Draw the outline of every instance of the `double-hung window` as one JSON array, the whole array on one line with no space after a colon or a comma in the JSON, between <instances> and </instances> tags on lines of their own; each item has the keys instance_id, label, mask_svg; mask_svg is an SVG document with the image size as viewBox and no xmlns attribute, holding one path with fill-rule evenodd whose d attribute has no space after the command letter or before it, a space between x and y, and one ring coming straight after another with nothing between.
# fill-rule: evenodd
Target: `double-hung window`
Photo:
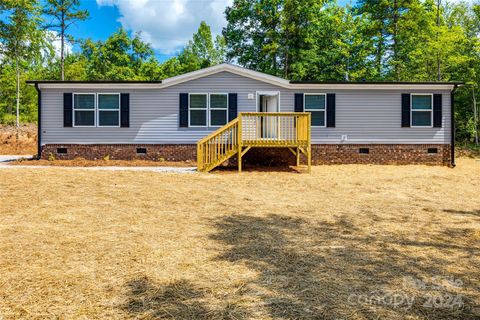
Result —
<instances>
[{"instance_id":1,"label":"double-hung window","mask_svg":"<svg viewBox=\"0 0 480 320\"><path fill-rule=\"evenodd\" d=\"M431 127L433 120L433 94L411 94L411 127Z\"/></svg>"},{"instance_id":2,"label":"double-hung window","mask_svg":"<svg viewBox=\"0 0 480 320\"><path fill-rule=\"evenodd\" d=\"M228 94L218 93L191 93L189 96L189 127L205 127L209 126L214 127L222 126L227 123L228 115Z\"/></svg>"},{"instance_id":3,"label":"double-hung window","mask_svg":"<svg viewBox=\"0 0 480 320\"><path fill-rule=\"evenodd\" d=\"M210 94L210 126L222 126L227 123L228 107L228 94Z\"/></svg>"},{"instance_id":4,"label":"double-hung window","mask_svg":"<svg viewBox=\"0 0 480 320\"><path fill-rule=\"evenodd\" d=\"M73 122L75 127L119 127L120 123L120 94L103 93L99 94L91 93L73 93Z\"/></svg>"},{"instance_id":5,"label":"double-hung window","mask_svg":"<svg viewBox=\"0 0 480 320\"><path fill-rule=\"evenodd\" d=\"M98 126L118 127L120 123L120 94L98 94Z\"/></svg>"},{"instance_id":6,"label":"double-hung window","mask_svg":"<svg viewBox=\"0 0 480 320\"><path fill-rule=\"evenodd\" d=\"M82 93L73 95L74 125L78 127L85 126L86 127L95 126L95 100L96 96L93 94Z\"/></svg>"},{"instance_id":7,"label":"double-hung window","mask_svg":"<svg viewBox=\"0 0 480 320\"><path fill-rule=\"evenodd\" d=\"M207 120L208 98L208 94L189 94L189 127L207 127Z\"/></svg>"},{"instance_id":8,"label":"double-hung window","mask_svg":"<svg viewBox=\"0 0 480 320\"><path fill-rule=\"evenodd\" d=\"M325 127L326 123L326 94L305 94L304 97L305 101L304 102L304 112L311 112L311 125L318 127Z\"/></svg>"}]
</instances>

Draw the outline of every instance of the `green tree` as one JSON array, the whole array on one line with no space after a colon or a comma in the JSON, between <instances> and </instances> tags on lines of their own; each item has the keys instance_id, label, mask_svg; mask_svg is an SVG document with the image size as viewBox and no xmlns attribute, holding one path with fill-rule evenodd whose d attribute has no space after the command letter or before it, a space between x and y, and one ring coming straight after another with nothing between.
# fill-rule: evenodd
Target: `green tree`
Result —
<instances>
[{"instance_id":1,"label":"green tree","mask_svg":"<svg viewBox=\"0 0 480 320\"><path fill-rule=\"evenodd\" d=\"M185 72L189 72L221 63L225 61L225 42L222 36L217 36L215 40L213 39L210 27L203 21L202 21L197 31L179 55L178 58L179 65L178 66L178 71Z\"/></svg>"},{"instance_id":2,"label":"green tree","mask_svg":"<svg viewBox=\"0 0 480 320\"><path fill-rule=\"evenodd\" d=\"M3 48L3 64L12 63L15 67L16 91L16 125L19 126L20 120L21 80L22 74L31 62L36 59L40 59L41 49L46 46L42 32L38 28L40 22L39 9L35 0L3 0L2 7L7 15L6 19L0 22L1 47ZM8 113L11 114L11 105L8 103Z\"/></svg>"},{"instance_id":3,"label":"green tree","mask_svg":"<svg viewBox=\"0 0 480 320\"><path fill-rule=\"evenodd\" d=\"M282 57L279 57L280 43L283 35L281 31L281 13L283 6L283 0L265 0L261 1L245 0L234 0L232 6L228 7L225 12L227 22L227 26L223 31L227 46L227 58L230 60L235 59L239 64L252 69L274 75L279 75L283 71L281 65Z\"/></svg>"},{"instance_id":4,"label":"green tree","mask_svg":"<svg viewBox=\"0 0 480 320\"><path fill-rule=\"evenodd\" d=\"M67 39L71 44L75 40L71 34L67 33L68 29L74 24L79 21L87 20L89 14L87 10L79 10L80 0L46 0L46 3L43 9L44 14L53 20L45 26L47 29L52 30L59 35L61 45L60 54L60 72L61 80L63 81L65 77L64 63L65 61L65 43Z\"/></svg>"},{"instance_id":5,"label":"green tree","mask_svg":"<svg viewBox=\"0 0 480 320\"><path fill-rule=\"evenodd\" d=\"M360 78L372 75L369 57L373 48L373 44L368 37L363 36L362 32L366 31L367 20L362 17L354 17L351 8L339 7L335 2L312 0L285 0L265 1L237 0L226 10L227 26L223 31L227 44L227 54L229 58L237 60L241 65L274 75L295 79L308 79L323 80L330 79Z\"/></svg>"},{"instance_id":6,"label":"green tree","mask_svg":"<svg viewBox=\"0 0 480 320\"><path fill-rule=\"evenodd\" d=\"M153 49L146 43L141 40L141 35L138 33L131 37L125 30L121 28L104 41L93 41L88 39L81 44L82 55L86 62L86 78L89 80L149 80L156 77L156 71L159 67L154 55ZM145 74L147 69L149 74Z\"/></svg>"}]
</instances>

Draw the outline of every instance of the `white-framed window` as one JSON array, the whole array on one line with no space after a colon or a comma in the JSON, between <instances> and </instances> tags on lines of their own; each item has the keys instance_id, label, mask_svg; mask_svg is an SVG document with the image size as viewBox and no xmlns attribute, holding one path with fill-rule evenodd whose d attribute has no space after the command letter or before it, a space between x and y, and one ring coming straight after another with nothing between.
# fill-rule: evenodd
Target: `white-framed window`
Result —
<instances>
[{"instance_id":1,"label":"white-framed window","mask_svg":"<svg viewBox=\"0 0 480 320\"><path fill-rule=\"evenodd\" d=\"M95 113L96 105L96 95L93 93L73 93L73 127L94 127L96 124L96 111Z\"/></svg>"},{"instance_id":2,"label":"white-framed window","mask_svg":"<svg viewBox=\"0 0 480 320\"><path fill-rule=\"evenodd\" d=\"M208 122L207 123L208 100L208 93L190 93L189 96L189 127L206 127Z\"/></svg>"},{"instance_id":3,"label":"white-framed window","mask_svg":"<svg viewBox=\"0 0 480 320\"><path fill-rule=\"evenodd\" d=\"M228 94L224 93L210 93L209 96L209 122L211 127L216 127L225 125L228 121Z\"/></svg>"},{"instance_id":4,"label":"white-framed window","mask_svg":"<svg viewBox=\"0 0 480 320\"><path fill-rule=\"evenodd\" d=\"M97 96L97 112L98 126L103 127L120 127L120 93L99 93Z\"/></svg>"},{"instance_id":5,"label":"white-framed window","mask_svg":"<svg viewBox=\"0 0 480 320\"><path fill-rule=\"evenodd\" d=\"M189 93L189 127L219 127L225 125L228 121L228 93Z\"/></svg>"},{"instance_id":6,"label":"white-framed window","mask_svg":"<svg viewBox=\"0 0 480 320\"><path fill-rule=\"evenodd\" d=\"M425 94L417 93L415 94L411 94L411 108L410 106L411 114L411 127L422 127L431 128L433 125L433 94Z\"/></svg>"},{"instance_id":7,"label":"white-framed window","mask_svg":"<svg viewBox=\"0 0 480 320\"><path fill-rule=\"evenodd\" d=\"M304 112L311 112L311 125L314 127L326 127L326 94L320 93L304 93Z\"/></svg>"}]
</instances>

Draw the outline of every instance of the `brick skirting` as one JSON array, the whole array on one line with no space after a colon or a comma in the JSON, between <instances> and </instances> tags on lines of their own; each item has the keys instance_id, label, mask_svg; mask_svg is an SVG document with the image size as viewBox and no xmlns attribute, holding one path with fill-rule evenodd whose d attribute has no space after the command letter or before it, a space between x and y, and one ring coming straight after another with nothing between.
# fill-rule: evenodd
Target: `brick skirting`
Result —
<instances>
[{"instance_id":1,"label":"brick skirting","mask_svg":"<svg viewBox=\"0 0 480 320\"><path fill-rule=\"evenodd\" d=\"M51 144L42 146L42 158L47 160L51 154L57 159L68 160L80 157L89 160L103 159L107 154L111 160L124 160L141 159L159 161L157 160L172 161L196 161L196 145L188 144L163 144L159 145L153 144L94 144L90 145L68 144ZM146 154L137 154L138 149L146 149ZM66 149L66 153L59 153L60 149Z\"/></svg>"},{"instance_id":2,"label":"brick skirting","mask_svg":"<svg viewBox=\"0 0 480 320\"><path fill-rule=\"evenodd\" d=\"M367 164L415 164L450 165L450 145L442 144L368 144L364 145L354 144L314 144L312 148L312 164L352 164L356 163ZM56 144L42 146L42 158L48 159L51 154L57 159L73 159L79 157L90 160L103 158L108 155L111 160L120 159L124 160L137 159L174 161L196 161L196 145L188 144L137 145L125 144L106 144L84 145L68 144L62 145ZM252 148L244 157L245 163L271 166L280 165L295 164L295 157L288 149L280 148ZM146 154L137 154L138 149L146 149ZM59 152L66 151L66 153Z\"/></svg>"}]
</instances>

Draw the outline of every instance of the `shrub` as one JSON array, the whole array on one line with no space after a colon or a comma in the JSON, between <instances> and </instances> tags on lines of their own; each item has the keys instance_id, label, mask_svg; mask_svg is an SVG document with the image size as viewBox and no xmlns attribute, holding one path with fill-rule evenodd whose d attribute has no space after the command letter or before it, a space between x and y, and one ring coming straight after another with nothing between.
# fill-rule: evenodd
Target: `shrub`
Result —
<instances>
[{"instance_id":1,"label":"shrub","mask_svg":"<svg viewBox=\"0 0 480 320\"><path fill-rule=\"evenodd\" d=\"M0 122L1 124L10 125L15 125L16 123L16 116L12 114L5 113L5 114L0 115Z\"/></svg>"}]
</instances>

